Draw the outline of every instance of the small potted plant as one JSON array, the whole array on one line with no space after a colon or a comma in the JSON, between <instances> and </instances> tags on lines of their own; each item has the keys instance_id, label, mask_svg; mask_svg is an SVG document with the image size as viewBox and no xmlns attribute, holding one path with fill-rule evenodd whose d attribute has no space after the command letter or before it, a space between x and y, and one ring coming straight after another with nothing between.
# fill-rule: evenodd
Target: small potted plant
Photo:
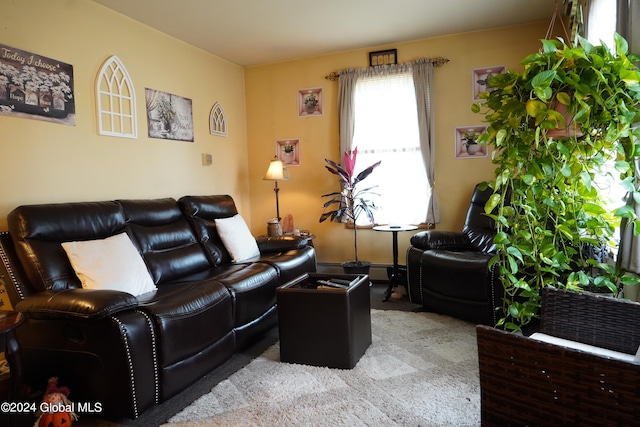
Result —
<instances>
[{"instance_id":1,"label":"small potted plant","mask_svg":"<svg viewBox=\"0 0 640 427\"><path fill-rule=\"evenodd\" d=\"M284 163L289 164L293 163L294 157L294 146L290 144L287 144L282 146Z\"/></svg>"},{"instance_id":2,"label":"small potted plant","mask_svg":"<svg viewBox=\"0 0 640 427\"><path fill-rule=\"evenodd\" d=\"M317 97L315 93L310 93L304 97L304 101L303 102L305 107L305 111L309 114L315 112L318 106L319 102Z\"/></svg>"},{"instance_id":3,"label":"small potted plant","mask_svg":"<svg viewBox=\"0 0 640 427\"><path fill-rule=\"evenodd\" d=\"M344 156L344 167L326 158L326 169L331 173L338 176L343 191L329 193L322 196L331 198L324 205L324 210L318 222L323 222L328 219L340 223L353 222L354 250L355 260L342 263L345 273L367 273L372 262L360 260L358 256L357 233L357 220L361 214L365 214L370 222L374 223L373 210L378 209L373 201L368 198L368 196L377 194L372 191L376 186L360 189L357 185L370 175L376 167L380 165L381 161L374 163L355 176L354 175L357 153L357 146L351 156L345 151Z\"/></svg>"},{"instance_id":4,"label":"small potted plant","mask_svg":"<svg viewBox=\"0 0 640 427\"><path fill-rule=\"evenodd\" d=\"M461 139L463 145L466 149L467 153L471 155L475 155L478 151L480 147L479 147L477 139L478 135L475 130L471 130L464 133Z\"/></svg>"}]
</instances>

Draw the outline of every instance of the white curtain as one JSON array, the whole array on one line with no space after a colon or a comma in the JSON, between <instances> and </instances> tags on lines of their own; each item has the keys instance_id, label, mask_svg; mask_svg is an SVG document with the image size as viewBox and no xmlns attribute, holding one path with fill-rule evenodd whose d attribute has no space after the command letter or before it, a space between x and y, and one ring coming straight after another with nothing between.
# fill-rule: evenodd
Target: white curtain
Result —
<instances>
[{"instance_id":1,"label":"white curtain","mask_svg":"<svg viewBox=\"0 0 640 427\"><path fill-rule=\"evenodd\" d=\"M435 224L440 222L439 209L434 189L435 147L435 137L431 95L433 78L433 63L429 60L418 60L414 66L413 77L415 88L420 136L420 145L424 163L426 168L429 187L431 190L431 196L429 202L426 222Z\"/></svg>"},{"instance_id":2,"label":"white curtain","mask_svg":"<svg viewBox=\"0 0 640 427\"><path fill-rule=\"evenodd\" d=\"M356 82L360 74L355 70L350 70L345 70L340 74L338 84L338 101L339 121L340 143L340 156L345 152L351 152L354 128L354 99Z\"/></svg>"},{"instance_id":3,"label":"white curtain","mask_svg":"<svg viewBox=\"0 0 640 427\"><path fill-rule=\"evenodd\" d=\"M615 50L613 34L616 30L617 4L617 0L589 0L586 5L586 37L589 42L595 45L600 45L602 40L611 51Z\"/></svg>"},{"instance_id":4,"label":"white curtain","mask_svg":"<svg viewBox=\"0 0 640 427\"><path fill-rule=\"evenodd\" d=\"M377 185L381 198L376 202L383 208L375 213L376 223L403 224L438 223L439 219L438 207L433 188L434 165L433 128L431 90L433 67L431 60L422 60L411 63L340 71L339 82L340 152L349 152L358 147L357 169L363 169L381 158L383 163L362 185Z\"/></svg>"}]
</instances>

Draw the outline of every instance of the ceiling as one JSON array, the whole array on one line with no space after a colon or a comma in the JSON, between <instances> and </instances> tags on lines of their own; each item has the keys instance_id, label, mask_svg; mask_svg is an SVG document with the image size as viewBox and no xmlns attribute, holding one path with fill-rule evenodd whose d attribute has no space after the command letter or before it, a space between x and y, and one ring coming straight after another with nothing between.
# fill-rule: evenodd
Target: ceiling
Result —
<instances>
[{"instance_id":1,"label":"ceiling","mask_svg":"<svg viewBox=\"0 0 640 427\"><path fill-rule=\"evenodd\" d=\"M133 19L231 62L243 66L253 66L374 46L385 45L445 35L551 19L556 0L320 0L316 1L288 0L92 0Z\"/></svg>"}]
</instances>

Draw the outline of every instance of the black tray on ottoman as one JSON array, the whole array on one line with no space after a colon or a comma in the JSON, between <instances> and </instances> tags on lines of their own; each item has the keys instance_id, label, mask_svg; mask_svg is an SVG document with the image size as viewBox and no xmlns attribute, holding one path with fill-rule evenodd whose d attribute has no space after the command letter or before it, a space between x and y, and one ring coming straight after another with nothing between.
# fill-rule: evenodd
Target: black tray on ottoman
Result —
<instances>
[{"instance_id":1,"label":"black tray on ottoman","mask_svg":"<svg viewBox=\"0 0 640 427\"><path fill-rule=\"evenodd\" d=\"M370 300L368 275L334 275L310 273L300 276L277 289L278 317L281 361L334 368L352 369L372 342L371 333ZM350 283L343 288L323 285L317 281L329 281L335 278L343 284Z\"/></svg>"}]
</instances>

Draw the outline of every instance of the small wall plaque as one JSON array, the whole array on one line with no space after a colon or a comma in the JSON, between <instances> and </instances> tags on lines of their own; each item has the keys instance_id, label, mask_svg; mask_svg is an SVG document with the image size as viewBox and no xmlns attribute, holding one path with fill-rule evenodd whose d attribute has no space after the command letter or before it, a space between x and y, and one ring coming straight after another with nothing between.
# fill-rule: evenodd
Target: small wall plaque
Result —
<instances>
[{"instance_id":1,"label":"small wall plaque","mask_svg":"<svg viewBox=\"0 0 640 427\"><path fill-rule=\"evenodd\" d=\"M377 51L369 53L369 62L371 67L383 65L397 64L397 49L388 49L390 50Z\"/></svg>"}]
</instances>

